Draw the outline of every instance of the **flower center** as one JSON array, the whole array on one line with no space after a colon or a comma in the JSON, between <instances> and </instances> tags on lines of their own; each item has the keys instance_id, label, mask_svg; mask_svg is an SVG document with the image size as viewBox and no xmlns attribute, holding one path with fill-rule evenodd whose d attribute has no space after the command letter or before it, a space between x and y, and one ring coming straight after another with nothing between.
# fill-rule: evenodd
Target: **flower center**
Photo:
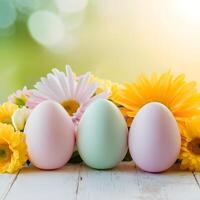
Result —
<instances>
[{"instance_id":1,"label":"flower center","mask_svg":"<svg viewBox=\"0 0 200 200\"><path fill-rule=\"evenodd\" d=\"M27 99L25 95L22 95L21 98L17 97L14 98L15 104L17 104L19 106L24 106L27 100Z\"/></svg>"},{"instance_id":2,"label":"flower center","mask_svg":"<svg viewBox=\"0 0 200 200\"><path fill-rule=\"evenodd\" d=\"M70 116L74 116L72 115L77 111L80 106L80 105L77 101L72 99L73 100L68 100L61 103L62 107L63 106Z\"/></svg>"},{"instance_id":3,"label":"flower center","mask_svg":"<svg viewBox=\"0 0 200 200\"><path fill-rule=\"evenodd\" d=\"M188 144L188 149L193 153L197 155L200 155L200 138L195 138L190 142Z\"/></svg>"},{"instance_id":4,"label":"flower center","mask_svg":"<svg viewBox=\"0 0 200 200\"><path fill-rule=\"evenodd\" d=\"M3 163L1 162L6 162L10 160L11 158L11 152L8 145L3 144L2 146L0 143L0 162Z\"/></svg>"}]
</instances>

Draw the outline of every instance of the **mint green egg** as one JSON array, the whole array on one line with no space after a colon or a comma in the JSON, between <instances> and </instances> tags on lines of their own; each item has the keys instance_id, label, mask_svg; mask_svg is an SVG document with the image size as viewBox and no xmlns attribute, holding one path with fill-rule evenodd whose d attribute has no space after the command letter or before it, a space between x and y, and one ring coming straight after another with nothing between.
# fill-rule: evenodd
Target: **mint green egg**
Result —
<instances>
[{"instance_id":1,"label":"mint green egg","mask_svg":"<svg viewBox=\"0 0 200 200\"><path fill-rule=\"evenodd\" d=\"M77 141L77 145L79 153L84 162L89 166L93 168L100 169L107 169L115 167L118 163L122 161L126 154L128 149L127 144L128 130L126 122L119 109L112 102L103 99L99 99L92 103L87 109L83 115L80 122L78 126Z\"/></svg>"}]
</instances>

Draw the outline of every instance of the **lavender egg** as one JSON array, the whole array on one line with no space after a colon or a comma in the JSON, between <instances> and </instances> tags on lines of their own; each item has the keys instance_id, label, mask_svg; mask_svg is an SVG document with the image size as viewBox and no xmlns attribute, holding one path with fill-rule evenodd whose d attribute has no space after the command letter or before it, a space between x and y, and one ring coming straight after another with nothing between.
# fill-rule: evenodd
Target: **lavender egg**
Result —
<instances>
[{"instance_id":1,"label":"lavender egg","mask_svg":"<svg viewBox=\"0 0 200 200\"><path fill-rule=\"evenodd\" d=\"M161 172L166 170L174 164L178 157L180 150L181 142L181 138L178 126L174 117L168 108L164 105L156 102L151 102L142 107L136 115L132 123L129 134L129 147L130 153L134 161L138 167L145 171L150 172Z\"/></svg>"}]
</instances>

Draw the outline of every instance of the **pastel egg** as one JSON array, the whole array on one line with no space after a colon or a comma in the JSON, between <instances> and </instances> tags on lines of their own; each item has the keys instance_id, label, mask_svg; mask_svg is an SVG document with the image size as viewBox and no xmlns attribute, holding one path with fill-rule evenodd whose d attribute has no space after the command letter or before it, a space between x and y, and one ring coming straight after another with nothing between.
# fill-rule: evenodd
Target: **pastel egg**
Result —
<instances>
[{"instance_id":1,"label":"pastel egg","mask_svg":"<svg viewBox=\"0 0 200 200\"><path fill-rule=\"evenodd\" d=\"M178 157L180 150L181 142L181 138L178 127L176 121L174 117L168 108L161 103L153 102L154 103L149 103L142 107L135 117L132 123L129 134L129 147L130 153L133 159L137 166L145 171L152 172L160 172L166 170L174 164Z\"/></svg>"},{"instance_id":2,"label":"pastel egg","mask_svg":"<svg viewBox=\"0 0 200 200\"><path fill-rule=\"evenodd\" d=\"M45 101L40 104L34 109L29 117L25 127L26 141L28 148L28 152L29 158L32 164L39 168L44 169L54 169L59 168L66 164L72 155L75 141L74 125L70 117L63 107L57 103L52 101Z\"/></svg>"},{"instance_id":3,"label":"pastel egg","mask_svg":"<svg viewBox=\"0 0 200 200\"><path fill-rule=\"evenodd\" d=\"M124 118L118 108L111 102L103 99L99 99L92 103L87 109L83 115L80 122L78 126L77 141L77 145L79 153L84 162L89 166L93 168L100 169L105 169L112 168L117 165L121 161L122 161L126 154L127 150L127 141L128 131L126 123Z\"/></svg>"}]
</instances>

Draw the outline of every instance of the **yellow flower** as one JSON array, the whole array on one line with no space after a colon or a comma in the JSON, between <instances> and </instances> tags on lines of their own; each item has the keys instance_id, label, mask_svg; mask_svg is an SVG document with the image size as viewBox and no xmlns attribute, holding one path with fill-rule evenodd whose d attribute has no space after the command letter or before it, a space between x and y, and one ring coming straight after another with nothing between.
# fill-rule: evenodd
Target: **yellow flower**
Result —
<instances>
[{"instance_id":1,"label":"yellow flower","mask_svg":"<svg viewBox=\"0 0 200 200\"><path fill-rule=\"evenodd\" d=\"M128 83L124 84L124 88L120 89L117 94L113 101L121 105L124 115L129 117L133 119L141 107L150 102L159 102L163 104L168 107L173 114L177 121L181 129L185 120L192 117L196 115L200 115L200 109L199 111L200 103L200 94L197 90L195 82L185 82L185 76L182 74L176 77L173 76L170 71L168 71L159 77L154 73L149 79L145 75L141 75L137 81L132 83ZM131 123L129 119L129 125Z\"/></svg>"},{"instance_id":2,"label":"yellow flower","mask_svg":"<svg viewBox=\"0 0 200 200\"><path fill-rule=\"evenodd\" d=\"M27 150L25 142L25 136L23 133L16 131L18 132L15 132L12 126L7 124L0 123L0 172L3 173L7 172L8 173L13 173L17 171L22 168L23 164L27 161Z\"/></svg>"},{"instance_id":3,"label":"yellow flower","mask_svg":"<svg viewBox=\"0 0 200 200\"><path fill-rule=\"evenodd\" d=\"M13 114L15 111L16 109L17 111L18 106L12 103L8 102L5 103L1 105L0 106L0 122L4 123L11 124L12 120L11 122L11 118Z\"/></svg>"},{"instance_id":4,"label":"yellow flower","mask_svg":"<svg viewBox=\"0 0 200 200\"><path fill-rule=\"evenodd\" d=\"M118 83L113 82L109 80L101 79L95 76L92 76L92 81L96 81L98 83L98 87L96 91L97 94L108 90L110 91L110 94L109 98L110 100L115 99L116 96L118 91L123 88L123 85L122 85Z\"/></svg>"},{"instance_id":5,"label":"yellow flower","mask_svg":"<svg viewBox=\"0 0 200 200\"><path fill-rule=\"evenodd\" d=\"M183 133L182 139L182 143L180 157L181 163L180 168L185 170L188 169L191 171L196 171L200 172L200 117L196 117L189 120L185 123L185 129Z\"/></svg>"}]
</instances>

